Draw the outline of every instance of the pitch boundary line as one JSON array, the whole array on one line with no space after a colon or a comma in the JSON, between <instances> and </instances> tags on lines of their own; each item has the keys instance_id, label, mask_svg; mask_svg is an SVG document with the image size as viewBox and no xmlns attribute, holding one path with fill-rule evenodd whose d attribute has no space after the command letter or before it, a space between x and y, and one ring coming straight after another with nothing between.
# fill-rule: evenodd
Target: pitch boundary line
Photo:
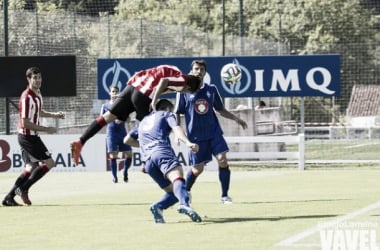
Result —
<instances>
[{"instance_id":1,"label":"pitch boundary line","mask_svg":"<svg viewBox=\"0 0 380 250\"><path fill-rule=\"evenodd\" d=\"M359 144L350 146L343 147L346 148L355 148L367 146L377 145L380 143L361 143L363 144Z\"/></svg>"},{"instance_id":2,"label":"pitch boundary line","mask_svg":"<svg viewBox=\"0 0 380 250\"><path fill-rule=\"evenodd\" d=\"M343 222L354 218L360 215L364 214L368 212L376 209L380 207L380 201L377 202L360 209L340 217L336 219L329 222L323 223L320 225L315 226L299 233L292 236L276 244L275 246L285 246L289 247L293 246L297 246L296 242L298 242L303 239L310 236L319 231L333 226Z\"/></svg>"}]
</instances>

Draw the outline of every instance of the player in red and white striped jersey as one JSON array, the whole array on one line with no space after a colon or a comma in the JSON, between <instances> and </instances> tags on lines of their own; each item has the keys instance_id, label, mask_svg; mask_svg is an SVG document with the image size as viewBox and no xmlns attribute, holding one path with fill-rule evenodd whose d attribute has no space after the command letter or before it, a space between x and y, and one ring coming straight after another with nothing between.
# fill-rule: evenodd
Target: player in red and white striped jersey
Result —
<instances>
[{"instance_id":1,"label":"player in red and white striped jersey","mask_svg":"<svg viewBox=\"0 0 380 250\"><path fill-rule=\"evenodd\" d=\"M202 81L198 75L187 75L182 73L176 66L168 65L159 65L159 66L143 70L136 73L128 80L127 85L123 91L121 92L109 111L100 116L91 123L82 135L79 140L75 141L70 144L74 164L78 166L79 162L81 149L85 142L93 136L107 124L116 119L123 121L127 119L132 112L136 111L136 119L140 121L152 110L154 110L160 96L163 94L174 92L179 92L183 93L188 92L192 93L198 90Z\"/></svg>"},{"instance_id":2,"label":"player in red and white striped jersey","mask_svg":"<svg viewBox=\"0 0 380 250\"><path fill-rule=\"evenodd\" d=\"M14 185L8 194L7 194L2 203L5 206L18 206L19 204L14 200L15 194L19 195L26 205L31 205L28 195L29 188L36 182L46 174L49 170L55 166L55 163L51 156L51 154L46 147L39 136L38 133L42 131L49 133L54 133L57 131L56 127L45 127L40 124L40 117L64 118L64 112L49 112L44 110L42 96L40 92L40 88L42 83L42 78L41 71L36 67L32 67L26 70L26 75L28 82L28 86L21 96L19 102L19 114L18 135L18 139L21 149L22 157L26 165L25 169L21 175L16 180Z\"/></svg>"}]
</instances>

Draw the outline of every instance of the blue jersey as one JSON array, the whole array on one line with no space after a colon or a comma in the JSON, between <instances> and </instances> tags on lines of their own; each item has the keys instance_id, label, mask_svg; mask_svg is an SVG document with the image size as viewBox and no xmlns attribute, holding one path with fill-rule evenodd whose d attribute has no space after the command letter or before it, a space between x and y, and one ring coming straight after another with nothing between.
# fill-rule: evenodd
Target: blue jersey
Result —
<instances>
[{"instance_id":1,"label":"blue jersey","mask_svg":"<svg viewBox=\"0 0 380 250\"><path fill-rule=\"evenodd\" d=\"M201 141L210 139L217 135L222 135L223 133L219 122L214 110L221 110L225 108L221 97L215 85L204 84L204 85L201 89L194 93L177 93L176 104L174 113L185 115L186 129L187 135L191 142Z\"/></svg>"},{"instance_id":2,"label":"blue jersey","mask_svg":"<svg viewBox=\"0 0 380 250\"><path fill-rule=\"evenodd\" d=\"M127 133L126 127L125 126L125 122L121 121L118 122L115 120L109 123L108 124L106 130L106 140L107 152L113 152L117 151L120 152L131 151L131 147L130 146L123 143L123 140ZM101 114L103 114L109 110L113 103L109 102L104 104L103 104L101 108Z\"/></svg>"},{"instance_id":3,"label":"blue jersey","mask_svg":"<svg viewBox=\"0 0 380 250\"><path fill-rule=\"evenodd\" d=\"M173 127L178 126L176 118L174 113L165 111L154 111L145 117L140 123L138 127L133 129L130 133L130 136L135 139L139 138L140 150L144 162L146 161L156 152L165 157L172 156L175 158L175 153L171 146L169 135Z\"/></svg>"},{"instance_id":4,"label":"blue jersey","mask_svg":"<svg viewBox=\"0 0 380 250\"><path fill-rule=\"evenodd\" d=\"M127 132L124 122L116 122L116 120L112 121L113 122L108 123L106 130L106 136L112 138L123 138L126 136ZM109 110L112 105L111 101L106 103L101 106L101 114L103 114Z\"/></svg>"}]
</instances>

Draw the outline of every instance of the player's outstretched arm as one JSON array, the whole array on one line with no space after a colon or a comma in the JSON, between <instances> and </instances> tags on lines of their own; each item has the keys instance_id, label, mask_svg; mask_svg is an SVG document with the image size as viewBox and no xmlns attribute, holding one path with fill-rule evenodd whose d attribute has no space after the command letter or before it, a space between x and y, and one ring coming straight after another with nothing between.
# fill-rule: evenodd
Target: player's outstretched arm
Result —
<instances>
[{"instance_id":1,"label":"player's outstretched arm","mask_svg":"<svg viewBox=\"0 0 380 250\"><path fill-rule=\"evenodd\" d=\"M125 144L129 145L133 147L139 147L139 143L138 139L133 138L130 134L126 134L128 135L124 137L123 142Z\"/></svg>"},{"instance_id":2,"label":"player's outstretched arm","mask_svg":"<svg viewBox=\"0 0 380 250\"><path fill-rule=\"evenodd\" d=\"M178 126L182 125L181 124L181 119L180 114L175 114L176 116L176 118ZM180 140L175 134L174 142L178 147L180 144Z\"/></svg>"},{"instance_id":3,"label":"player's outstretched arm","mask_svg":"<svg viewBox=\"0 0 380 250\"><path fill-rule=\"evenodd\" d=\"M37 131L45 132L49 134L52 134L57 132L57 128L53 127L47 127L39 125L36 124L32 122L27 118L23 118L23 126L24 128L32 130Z\"/></svg>"},{"instance_id":4,"label":"player's outstretched arm","mask_svg":"<svg viewBox=\"0 0 380 250\"><path fill-rule=\"evenodd\" d=\"M43 110L42 109L40 113L41 117L49 117L59 119L63 119L65 118L65 114L61 111L55 112L50 112Z\"/></svg>"},{"instance_id":5,"label":"player's outstretched arm","mask_svg":"<svg viewBox=\"0 0 380 250\"><path fill-rule=\"evenodd\" d=\"M156 105L159 99L159 98L167 89L169 81L167 78L162 78L156 87L153 95L151 104L150 106L151 110L155 111L156 109Z\"/></svg>"},{"instance_id":6,"label":"player's outstretched arm","mask_svg":"<svg viewBox=\"0 0 380 250\"><path fill-rule=\"evenodd\" d=\"M184 142L194 153L198 152L199 148L198 144L190 142L182 128L183 127L177 126L175 127L173 127L173 131L176 137L180 140Z\"/></svg>"},{"instance_id":7,"label":"player's outstretched arm","mask_svg":"<svg viewBox=\"0 0 380 250\"><path fill-rule=\"evenodd\" d=\"M217 110L218 113L222 116L228 119L236 121L243 129L246 129L247 127L247 123L239 117L230 112L225 109L221 110Z\"/></svg>"}]
</instances>

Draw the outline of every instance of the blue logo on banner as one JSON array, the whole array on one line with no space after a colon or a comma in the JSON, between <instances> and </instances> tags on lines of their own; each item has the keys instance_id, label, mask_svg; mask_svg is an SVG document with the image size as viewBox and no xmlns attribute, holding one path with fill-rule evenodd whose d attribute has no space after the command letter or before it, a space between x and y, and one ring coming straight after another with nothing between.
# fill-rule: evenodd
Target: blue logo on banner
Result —
<instances>
[{"instance_id":1,"label":"blue logo on banner","mask_svg":"<svg viewBox=\"0 0 380 250\"><path fill-rule=\"evenodd\" d=\"M106 68L103 74L99 75L98 80L99 93L103 93L100 97L98 93L98 98L101 99L109 99L109 92L110 86L116 86L121 90L125 87L128 80L131 76L131 75L127 69L120 64L118 60L112 60L113 64Z\"/></svg>"},{"instance_id":2,"label":"blue logo on banner","mask_svg":"<svg viewBox=\"0 0 380 250\"><path fill-rule=\"evenodd\" d=\"M243 65L241 65L237 59L235 59L231 62L237 64L241 68L242 72L242 77L239 81L234 84L225 83L221 76L220 79L223 90L234 96L244 95L244 93L250 89L251 85L251 76L247 68Z\"/></svg>"},{"instance_id":3,"label":"blue logo on banner","mask_svg":"<svg viewBox=\"0 0 380 250\"><path fill-rule=\"evenodd\" d=\"M207 64L207 71L204 82L216 85L222 97L263 97L296 96L340 96L340 60L339 55L292 55L290 56L264 56L230 57L203 57ZM163 64L175 65L185 73L189 72L192 61L199 58L182 57L184 58L156 58L134 59L118 58L120 59L98 59L98 99L109 99L109 92L109 85L117 85L120 89L124 88L128 80L135 72ZM239 82L231 85L224 82L221 77L220 72L224 65L232 62L238 64L242 71L242 76Z\"/></svg>"}]
</instances>

